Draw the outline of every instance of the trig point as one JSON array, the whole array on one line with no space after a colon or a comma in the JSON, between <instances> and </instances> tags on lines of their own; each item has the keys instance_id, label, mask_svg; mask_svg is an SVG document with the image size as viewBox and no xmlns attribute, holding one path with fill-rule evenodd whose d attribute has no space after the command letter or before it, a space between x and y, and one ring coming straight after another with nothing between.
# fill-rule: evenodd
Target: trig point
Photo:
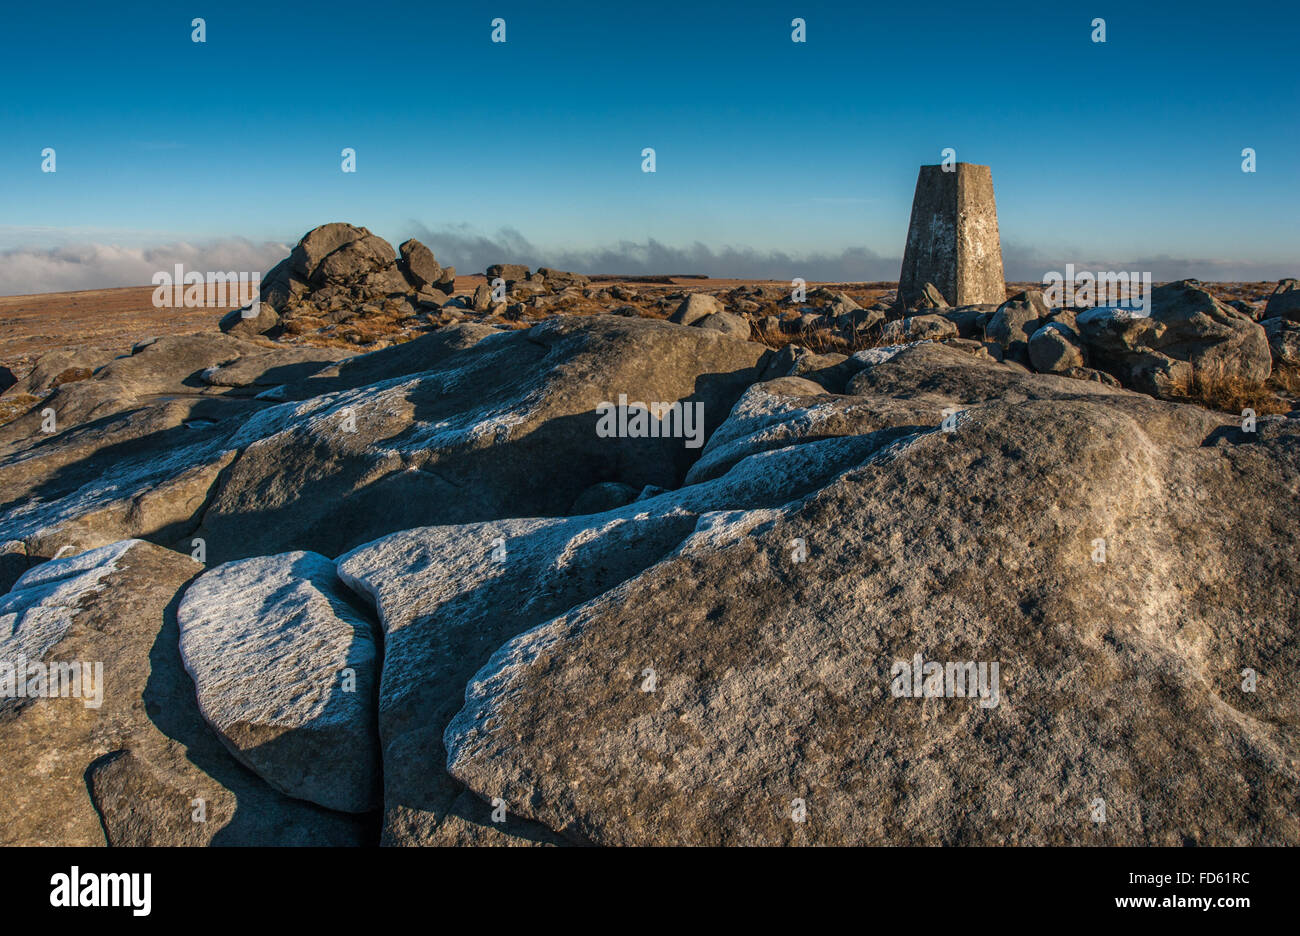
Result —
<instances>
[{"instance_id":1,"label":"trig point","mask_svg":"<svg viewBox=\"0 0 1300 936\"><path fill-rule=\"evenodd\" d=\"M922 166L918 176L899 284L900 300L917 295L927 282L934 284L951 306L1004 302L1006 296L995 201L990 167L957 162L946 171L939 165Z\"/></svg>"}]
</instances>

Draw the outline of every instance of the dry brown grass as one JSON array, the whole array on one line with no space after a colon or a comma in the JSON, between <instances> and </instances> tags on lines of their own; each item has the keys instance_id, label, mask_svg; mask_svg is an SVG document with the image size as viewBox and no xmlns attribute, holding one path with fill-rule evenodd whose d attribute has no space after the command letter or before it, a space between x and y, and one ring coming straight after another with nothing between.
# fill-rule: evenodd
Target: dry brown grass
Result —
<instances>
[{"instance_id":1,"label":"dry brown grass","mask_svg":"<svg viewBox=\"0 0 1300 936\"><path fill-rule=\"evenodd\" d=\"M1267 385L1293 399L1300 396L1300 367L1282 364L1275 364L1273 371Z\"/></svg>"},{"instance_id":2,"label":"dry brown grass","mask_svg":"<svg viewBox=\"0 0 1300 936\"><path fill-rule=\"evenodd\" d=\"M5 425L27 412L34 405L39 402L40 398L26 394L13 394L0 397L0 425Z\"/></svg>"},{"instance_id":3,"label":"dry brown grass","mask_svg":"<svg viewBox=\"0 0 1300 936\"><path fill-rule=\"evenodd\" d=\"M777 351L792 344L801 346L816 354L839 353L851 355L857 351L881 346L885 344L878 330L855 333L851 339L845 337L842 332L829 328L808 328L789 330L782 328L767 330L758 322L751 322L751 339Z\"/></svg>"},{"instance_id":4,"label":"dry brown grass","mask_svg":"<svg viewBox=\"0 0 1300 936\"><path fill-rule=\"evenodd\" d=\"M1178 401L1195 404L1211 409L1236 415L1247 409L1253 410L1257 416L1288 413L1291 408L1290 403L1281 397L1266 383L1248 381L1236 376L1220 375L1198 372L1189 383L1177 388L1170 395Z\"/></svg>"}]
</instances>

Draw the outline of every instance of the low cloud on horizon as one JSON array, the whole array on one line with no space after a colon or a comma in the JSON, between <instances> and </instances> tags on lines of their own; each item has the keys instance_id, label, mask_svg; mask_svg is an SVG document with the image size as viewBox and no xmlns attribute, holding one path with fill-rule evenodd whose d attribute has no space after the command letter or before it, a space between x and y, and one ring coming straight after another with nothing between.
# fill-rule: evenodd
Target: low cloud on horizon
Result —
<instances>
[{"instance_id":1,"label":"low cloud on horizon","mask_svg":"<svg viewBox=\"0 0 1300 936\"><path fill-rule=\"evenodd\" d=\"M489 236L462 225L432 229L412 222L401 239L413 235L430 247L441 263L454 265L461 274L480 273L491 263L506 262L552 267L590 274L702 274L717 278L788 280L797 275L809 281L896 281L902 258L882 256L865 247L849 247L836 252L798 253L731 246L714 248L699 242L678 248L650 239L643 243L628 241L590 249L547 248L536 245L516 229L504 228ZM258 243L242 238L226 238L200 242L177 242L146 247L88 243L0 250L0 296L148 285L157 271L171 271L178 262L188 270L267 272L289 253L292 244L269 241ZM1009 242L1002 245L1007 281L1038 282L1050 270L1063 271L1067 261L1080 270L1150 271L1157 282L1192 277L1207 281L1272 281L1300 273L1277 262L1180 258L1163 254L1119 260L1060 256Z\"/></svg>"}]
</instances>

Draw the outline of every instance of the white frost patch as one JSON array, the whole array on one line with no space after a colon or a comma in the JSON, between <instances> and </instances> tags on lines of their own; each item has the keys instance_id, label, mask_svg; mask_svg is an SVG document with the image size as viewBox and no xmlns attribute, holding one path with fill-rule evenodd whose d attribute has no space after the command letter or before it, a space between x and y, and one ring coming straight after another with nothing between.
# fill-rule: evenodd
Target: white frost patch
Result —
<instances>
[{"instance_id":1,"label":"white frost patch","mask_svg":"<svg viewBox=\"0 0 1300 936\"><path fill-rule=\"evenodd\" d=\"M51 560L26 571L18 580L8 594L0 598L0 660L16 663L19 657L37 662L65 636L83 597L100 590L102 580L116 570L118 559L141 541L132 539L110 544L73 556Z\"/></svg>"},{"instance_id":2,"label":"white frost patch","mask_svg":"<svg viewBox=\"0 0 1300 936\"><path fill-rule=\"evenodd\" d=\"M889 361L906 349L928 343L919 341L902 344L861 350L852 355L852 360L862 364L864 368L872 367Z\"/></svg>"},{"instance_id":3,"label":"white frost patch","mask_svg":"<svg viewBox=\"0 0 1300 936\"><path fill-rule=\"evenodd\" d=\"M694 531L679 547L676 555L683 556L697 555L720 550L751 535L756 528L773 523L788 514L788 509L768 509L713 511L700 516Z\"/></svg>"}]
</instances>

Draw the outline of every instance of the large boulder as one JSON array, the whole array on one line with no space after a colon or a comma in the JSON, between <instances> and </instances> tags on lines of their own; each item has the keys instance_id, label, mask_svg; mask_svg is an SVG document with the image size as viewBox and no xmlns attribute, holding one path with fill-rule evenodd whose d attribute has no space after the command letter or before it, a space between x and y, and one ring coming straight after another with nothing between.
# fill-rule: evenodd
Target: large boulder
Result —
<instances>
[{"instance_id":1,"label":"large boulder","mask_svg":"<svg viewBox=\"0 0 1300 936\"><path fill-rule=\"evenodd\" d=\"M0 844L93 845L359 845L368 840L364 823L279 794L233 759L199 716L194 686L183 669L177 647L175 610L182 588L203 568L188 557L146 543L128 541L37 565L22 578L0 607L0 684L6 679L6 665L25 657L29 687L45 672L44 694L9 701L0 720L0 791ZM57 695L48 675L59 673Z\"/></svg>"},{"instance_id":2,"label":"large boulder","mask_svg":"<svg viewBox=\"0 0 1300 936\"><path fill-rule=\"evenodd\" d=\"M372 622L354 606L355 599L339 582L332 562L316 553L297 552L230 562L204 574L186 590L178 610L181 657L196 686L199 707L205 719L234 756L281 793L344 812L364 812L378 805L378 740L372 718L379 663Z\"/></svg>"},{"instance_id":3,"label":"large boulder","mask_svg":"<svg viewBox=\"0 0 1300 936\"><path fill-rule=\"evenodd\" d=\"M1031 290L1020 293L1000 305L989 320L986 327L987 339L997 343L1003 350L1005 356L1025 364L1029 363L1028 341L1052 312L1040 291Z\"/></svg>"},{"instance_id":4,"label":"large boulder","mask_svg":"<svg viewBox=\"0 0 1300 936\"><path fill-rule=\"evenodd\" d=\"M528 266L518 264L494 264L487 267L485 273L489 282L496 278L501 278L509 285L527 280L530 273Z\"/></svg>"},{"instance_id":5,"label":"large boulder","mask_svg":"<svg viewBox=\"0 0 1300 936\"><path fill-rule=\"evenodd\" d=\"M676 324L687 325L692 325L707 316L725 311L723 304L714 296L703 293L692 293L685 298L668 320Z\"/></svg>"},{"instance_id":6,"label":"large boulder","mask_svg":"<svg viewBox=\"0 0 1300 936\"><path fill-rule=\"evenodd\" d=\"M1096 307L1080 314L1076 322L1093 361L1131 386L1138 386L1149 371L1153 353L1188 364L1193 374L1206 379L1235 378L1251 383L1260 383L1268 378L1271 368L1270 344L1262 327L1248 316L1218 300L1192 280L1159 286L1152 291L1150 315L1142 315L1123 308Z\"/></svg>"},{"instance_id":7,"label":"large boulder","mask_svg":"<svg viewBox=\"0 0 1300 936\"><path fill-rule=\"evenodd\" d=\"M429 248L413 237L402 243L399 247L400 256L399 267L416 291L426 287L432 287L441 280L443 271Z\"/></svg>"},{"instance_id":8,"label":"large boulder","mask_svg":"<svg viewBox=\"0 0 1300 936\"><path fill-rule=\"evenodd\" d=\"M1281 317L1300 322L1300 280L1292 279L1284 279L1279 282L1275 290L1268 298L1262 317L1266 319L1277 317Z\"/></svg>"},{"instance_id":9,"label":"large boulder","mask_svg":"<svg viewBox=\"0 0 1300 936\"><path fill-rule=\"evenodd\" d=\"M1051 373L1064 373L1074 368L1085 367L1086 361L1082 341L1076 333L1063 322L1048 322L1033 333L1027 344L1028 356L1035 371Z\"/></svg>"},{"instance_id":10,"label":"large boulder","mask_svg":"<svg viewBox=\"0 0 1300 936\"><path fill-rule=\"evenodd\" d=\"M1300 688L1283 677L1300 663L1300 609L1294 599L1300 568L1300 423L1269 417L1249 437L1225 417L1080 380L1034 375L932 343L896 352L855 377L857 392L877 407L918 405L909 428L781 508L735 510L702 526L671 554L597 596L580 600L502 646L468 684L465 704L444 733L449 771L474 792L577 842L596 844L1298 844L1298 744L1291 727ZM944 387L968 385L980 369L989 373L945 421L930 421ZM1240 588L1241 569L1251 569L1252 588Z\"/></svg>"},{"instance_id":11,"label":"large boulder","mask_svg":"<svg viewBox=\"0 0 1300 936\"><path fill-rule=\"evenodd\" d=\"M361 282L371 274L387 270L395 263L397 255L390 244L382 238L371 234L366 235L351 241L329 254L316 266L309 281L314 288L330 285L343 285Z\"/></svg>"},{"instance_id":12,"label":"large boulder","mask_svg":"<svg viewBox=\"0 0 1300 936\"><path fill-rule=\"evenodd\" d=\"M1300 322L1280 317L1264 319L1261 324L1265 332L1275 364L1280 364L1300 368Z\"/></svg>"},{"instance_id":13,"label":"large boulder","mask_svg":"<svg viewBox=\"0 0 1300 936\"><path fill-rule=\"evenodd\" d=\"M311 280L315 275L320 264L331 254L346 245L369 235L369 230L346 223L335 222L319 226L306 233L293 250L289 259L289 270L304 282Z\"/></svg>"}]
</instances>

